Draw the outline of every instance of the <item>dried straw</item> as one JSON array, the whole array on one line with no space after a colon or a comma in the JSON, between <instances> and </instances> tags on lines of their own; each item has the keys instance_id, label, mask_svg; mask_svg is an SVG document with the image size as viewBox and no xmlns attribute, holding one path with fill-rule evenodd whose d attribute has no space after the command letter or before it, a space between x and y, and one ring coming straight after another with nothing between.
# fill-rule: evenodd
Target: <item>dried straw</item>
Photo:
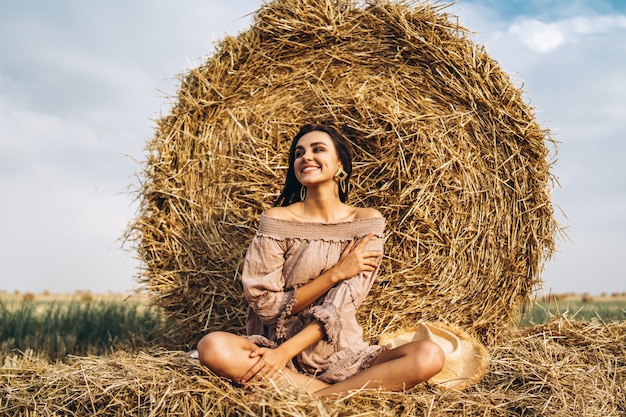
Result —
<instances>
[{"instance_id":1,"label":"dried straw","mask_svg":"<svg viewBox=\"0 0 626 417\"><path fill-rule=\"evenodd\" d=\"M331 399L318 398L294 387L271 386L246 392L211 374L182 352L119 353L106 357L73 358L67 363L51 364L33 357L13 355L7 358L0 372L0 416L66 415L71 416L156 416L167 415L196 416L380 416L421 415L434 417L445 416L623 416L626 410L626 322L603 323L560 319L542 326L508 330L491 349L491 371L481 383L462 392L421 386L404 393L392 393L380 391L356 391Z\"/></svg>"},{"instance_id":2,"label":"dried straw","mask_svg":"<svg viewBox=\"0 0 626 417\"><path fill-rule=\"evenodd\" d=\"M184 74L170 113L160 119L149 148L139 195L141 210L128 232L145 267L139 279L156 300L185 330L191 345L207 330L222 329L242 332L246 309L239 280L242 259L262 211L272 206L285 177L288 143L301 124L312 122L332 123L351 139L356 161L350 199L352 205L378 207L387 219L386 255L380 276L362 310L364 327L371 335L421 319L451 322L484 336L506 327L539 284L544 261L553 253L556 226L550 199L549 134L536 123L533 113L507 75L482 47L473 43L454 17L444 12L444 6L409 2L330 0L285 0L268 2L255 15L252 27L236 36L224 38L206 62Z\"/></svg>"}]
</instances>

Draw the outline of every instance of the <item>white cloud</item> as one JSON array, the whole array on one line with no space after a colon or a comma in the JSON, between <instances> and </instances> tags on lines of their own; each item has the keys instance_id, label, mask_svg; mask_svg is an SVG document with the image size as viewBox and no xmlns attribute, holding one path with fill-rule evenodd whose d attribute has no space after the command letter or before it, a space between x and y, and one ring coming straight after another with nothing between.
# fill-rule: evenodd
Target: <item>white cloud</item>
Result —
<instances>
[{"instance_id":1,"label":"white cloud","mask_svg":"<svg viewBox=\"0 0 626 417\"><path fill-rule=\"evenodd\" d=\"M558 25L546 24L536 20L532 19L511 26L510 32L520 38L525 45L538 52L548 52L555 49L559 46L564 43L566 39L565 35Z\"/></svg>"},{"instance_id":2,"label":"white cloud","mask_svg":"<svg viewBox=\"0 0 626 417\"><path fill-rule=\"evenodd\" d=\"M571 28L572 32L577 35L589 35L597 33L609 32L616 29L626 29L626 16L618 15L613 16L582 17L580 16L564 21L563 25Z\"/></svg>"},{"instance_id":3,"label":"white cloud","mask_svg":"<svg viewBox=\"0 0 626 417\"><path fill-rule=\"evenodd\" d=\"M597 33L606 33L615 30L626 29L626 16L609 16L587 17L578 16L573 18L547 23L534 19L527 19L511 25L508 31L519 39L530 49L537 52L544 53L553 51L566 43L575 43L585 36L591 36Z\"/></svg>"}]
</instances>

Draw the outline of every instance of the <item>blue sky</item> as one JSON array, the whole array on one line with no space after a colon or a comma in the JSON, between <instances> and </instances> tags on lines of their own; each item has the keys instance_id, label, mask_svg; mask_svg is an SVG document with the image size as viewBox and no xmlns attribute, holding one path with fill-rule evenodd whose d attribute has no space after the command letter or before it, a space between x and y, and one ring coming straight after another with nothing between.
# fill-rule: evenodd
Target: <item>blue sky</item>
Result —
<instances>
[{"instance_id":1,"label":"blue sky","mask_svg":"<svg viewBox=\"0 0 626 417\"><path fill-rule=\"evenodd\" d=\"M0 2L0 185L3 197L0 206L0 290L63 292L79 290L127 292L135 288L138 264L133 253L122 248L120 239L137 206L127 186L138 183L135 175L144 156L144 146L154 132L154 119L167 110L178 83L174 76L198 65L213 51L213 42L227 34L235 34L251 25L249 14L258 8L261 1L173 0L88 2L76 0ZM477 33L473 41L483 45L525 92L542 125L550 129L560 143L554 171L561 185L552 192L559 222L566 227L570 239L559 241L559 251L547 265L543 276L545 291L601 294L626 291L626 280L622 260L626 254L626 145L626 2L590 0L503 1L497 0L459 0L448 9L463 25Z\"/></svg>"}]
</instances>

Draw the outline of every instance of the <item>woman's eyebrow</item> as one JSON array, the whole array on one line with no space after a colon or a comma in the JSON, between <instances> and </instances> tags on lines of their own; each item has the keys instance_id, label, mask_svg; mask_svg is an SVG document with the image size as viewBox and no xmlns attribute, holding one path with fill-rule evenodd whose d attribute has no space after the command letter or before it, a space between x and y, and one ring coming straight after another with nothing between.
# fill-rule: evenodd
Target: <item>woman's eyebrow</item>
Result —
<instances>
[{"instance_id":1,"label":"woman's eyebrow","mask_svg":"<svg viewBox=\"0 0 626 417\"><path fill-rule=\"evenodd\" d=\"M324 142L314 142L309 145L311 147L323 145L321 146L327 146L329 145ZM296 148L297 149L303 149L305 148L301 145L297 145Z\"/></svg>"}]
</instances>

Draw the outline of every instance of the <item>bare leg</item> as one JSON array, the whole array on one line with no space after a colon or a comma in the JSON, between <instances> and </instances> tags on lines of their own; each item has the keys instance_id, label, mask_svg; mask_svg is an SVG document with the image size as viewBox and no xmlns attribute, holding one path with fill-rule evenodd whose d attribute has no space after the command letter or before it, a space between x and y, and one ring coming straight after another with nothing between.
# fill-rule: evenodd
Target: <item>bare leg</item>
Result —
<instances>
[{"instance_id":1,"label":"bare leg","mask_svg":"<svg viewBox=\"0 0 626 417\"><path fill-rule=\"evenodd\" d=\"M258 347L248 339L230 333L222 332L212 332L203 337L198 344L197 347L200 362L219 375L228 378L238 384L240 380L247 372L260 358L250 358L249 354ZM304 387L310 392L315 392L328 386L329 385L312 377L304 375L290 369L286 368L282 372L288 380L290 380L298 386Z\"/></svg>"},{"instance_id":2,"label":"bare leg","mask_svg":"<svg viewBox=\"0 0 626 417\"><path fill-rule=\"evenodd\" d=\"M411 388L419 383L426 381L442 370L445 359L444 353L437 344L426 341L409 343L381 353L374 361L372 366L345 380L316 391L316 394L321 395L335 394L355 389L366 388L383 388L394 391L400 391Z\"/></svg>"}]
</instances>

